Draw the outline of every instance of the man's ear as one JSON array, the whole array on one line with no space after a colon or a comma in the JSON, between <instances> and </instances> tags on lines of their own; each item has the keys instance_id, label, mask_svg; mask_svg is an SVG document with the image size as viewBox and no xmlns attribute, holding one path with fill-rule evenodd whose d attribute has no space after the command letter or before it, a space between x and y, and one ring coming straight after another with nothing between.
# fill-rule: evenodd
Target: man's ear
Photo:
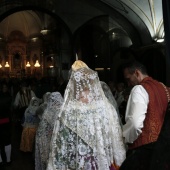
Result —
<instances>
[{"instance_id":1,"label":"man's ear","mask_svg":"<svg viewBox=\"0 0 170 170\"><path fill-rule=\"evenodd\" d=\"M135 74L138 78L141 73L138 69L137 69L135 70Z\"/></svg>"}]
</instances>

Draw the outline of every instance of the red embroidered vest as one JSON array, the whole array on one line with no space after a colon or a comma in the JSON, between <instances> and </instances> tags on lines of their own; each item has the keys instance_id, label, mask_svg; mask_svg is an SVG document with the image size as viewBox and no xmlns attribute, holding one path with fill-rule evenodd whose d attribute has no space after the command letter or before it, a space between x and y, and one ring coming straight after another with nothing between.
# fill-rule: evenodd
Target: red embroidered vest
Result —
<instances>
[{"instance_id":1,"label":"red embroidered vest","mask_svg":"<svg viewBox=\"0 0 170 170\"><path fill-rule=\"evenodd\" d=\"M149 96L149 102L147 111L146 116L144 122L144 127L142 128L142 132L139 136L134 142L134 143L129 146L129 149L131 149L153 142L157 141L158 136L160 132L163 122L168 102L167 97L165 90L165 89L161 83L155 80L150 77L146 77L140 84L144 87L147 92Z\"/></svg>"}]
</instances>

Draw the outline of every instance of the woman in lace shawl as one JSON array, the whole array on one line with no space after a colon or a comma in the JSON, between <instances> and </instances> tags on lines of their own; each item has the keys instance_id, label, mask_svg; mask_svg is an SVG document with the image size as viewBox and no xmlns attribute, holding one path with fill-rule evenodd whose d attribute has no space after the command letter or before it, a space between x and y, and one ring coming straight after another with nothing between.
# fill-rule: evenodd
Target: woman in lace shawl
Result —
<instances>
[{"instance_id":1,"label":"woman in lace shawl","mask_svg":"<svg viewBox=\"0 0 170 170\"><path fill-rule=\"evenodd\" d=\"M79 60L72 65L72 71L71 76L66 89L64 97L64 102L61 109L58 119L55 123L53 134L51 142L51 149L48 163L47 170L109 170L113 164L115 166L111 168L117 169L121 165L125 158L125 148L123 140L121 127L117 113L113 106L108 101L105 96L100 83L97 73L89 68L86 64Z\"/></svg>"},{"instance_id":2,"label":"woman in lace shawl","mask_svg":"<svg viewBox=\"0 0 170 170\"><path fill-rule=\"evenodd\" d=\"M110 88L105 82L101 81L100 82L105 95L111 104L113 105L117 112L121 126L122 126L122 122L121 118L119 114L119 111L117 103L110 89Z\"/></svg>"},{"instance_id":3,"label":"woman in lace shawl","mask_svg":"<svg viewBox=\"0 0 170 170\"><path fill-rule=\"evenodd\" d=\"M39 119L36 113L37 108L39 107L40 99L33 97L31 100L29 105L24 114L24 119L22 135L21 137L20 150L26 152L32 152L34 147L35 141L35 136L37 128L39 123Z\"/></svg>"},{"instance_id":4,"label":"woman in lace shawl","mask_svg":"<svg viewBox=\"0 0 170 170\"><path fill-rule=\"evenodd\" d=\"M113 105L117 112L118 112L118 106L116 101L110 89L110 88L105 82L101 81L100 82L105 95L108 99L112 105Z\"/></svg>"},{"instance_id":5,"label":"woman in lace shawl","mask_svg":"<svg viewBox=\"0 0 170 170\"><path fill-rule=\"evenodd\" d=\"M52 93L51 93L47 102L47 107L43 114L42 119L39 125L36 135L35 155L35 170L46 170L46 166L48 158L50 146L50 143L55 120L59 113L61 106L63 102L63 98L59 92L54 92Z\"/></svg>"},{"instance_id":6,"label":"woman in lace shawl","mask_svg":"<svg viewBox=\"0 0 170 170\"><path fill-rule=\"evenodd\" d=\"M43 115L45 108L46 110L48 100L51 93L52 92L46 92L43 96L43 102L38 108L36 111L36 113L41 121L42 118L42 114Z\"/></svg>"}]
</instances>

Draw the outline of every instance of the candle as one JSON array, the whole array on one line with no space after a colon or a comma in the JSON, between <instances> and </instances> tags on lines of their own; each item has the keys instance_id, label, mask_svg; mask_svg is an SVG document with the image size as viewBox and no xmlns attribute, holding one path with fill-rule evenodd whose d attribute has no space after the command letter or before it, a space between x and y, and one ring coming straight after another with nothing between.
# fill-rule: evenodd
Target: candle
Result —
<instances>
[{"instance_id":1,"label":"candle","mask_svg":"<svg viewBox=\"0 0 170 170\"><path fill-rule=\"evenodd\" d=\"M78 60L78 56L76 52L76 60Z\"/></svg>"}]
</instances>

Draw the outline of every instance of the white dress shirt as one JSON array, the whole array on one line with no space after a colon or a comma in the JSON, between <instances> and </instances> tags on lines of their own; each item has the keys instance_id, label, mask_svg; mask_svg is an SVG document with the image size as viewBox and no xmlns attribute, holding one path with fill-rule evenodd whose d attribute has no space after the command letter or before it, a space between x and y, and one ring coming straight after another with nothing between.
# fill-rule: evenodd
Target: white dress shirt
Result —
<instances>
[{"instance_id":1,"label":"white dress shirt","mask_svg":"<svg viewBox=\"0 0 170 170\"><path fill-rule=\"evenodd\" d=\"M31 90L30 91L31 98L28 100L28 97L26 92L25 95L23 95L24 98L21 97L20 92L17 93L14 101L14 107L16 107L20 105L20 107L28 106L30 102L30 100L32 97L36 97L35 93Z\"/></svg>"},{"instance_id":2,"label":"white dress shirt","mask_svg":"<svg viewBox=\"0 0 170 170\"><path fill-rule=\"evenodd\" d=\"M128 101L125 115L125 119L126 123L123 127L123 134L126 143L133 143L142 132L143 124L146 114L149 101L149 96L144 87L140 85L135 85L131 91Z\"/></svg>"}]
</instances>

